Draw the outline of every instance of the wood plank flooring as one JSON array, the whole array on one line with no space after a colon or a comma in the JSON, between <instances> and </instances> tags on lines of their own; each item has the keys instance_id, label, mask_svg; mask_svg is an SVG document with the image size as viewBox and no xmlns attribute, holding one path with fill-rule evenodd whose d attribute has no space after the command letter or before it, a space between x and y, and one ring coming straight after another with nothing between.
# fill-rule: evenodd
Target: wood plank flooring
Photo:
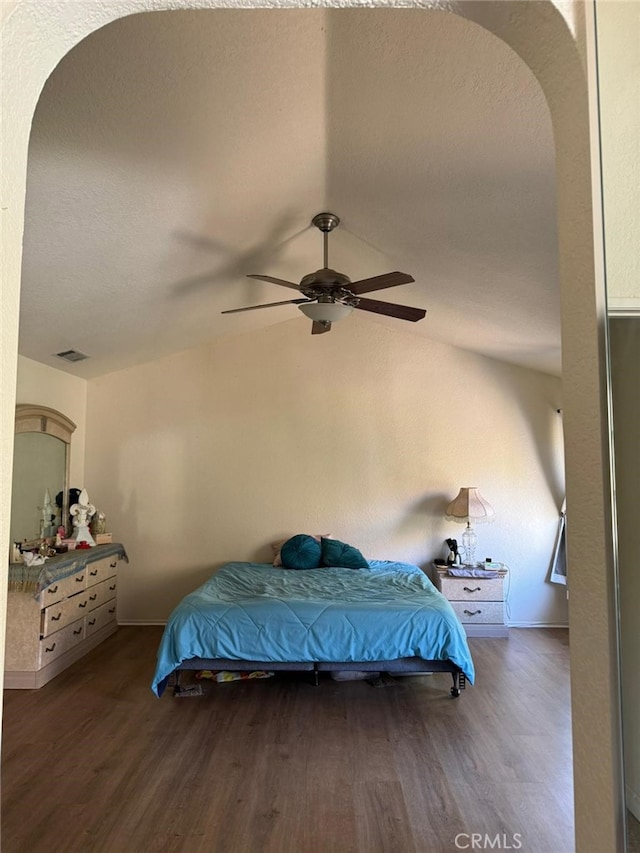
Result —
<instances>
[{"instance_id":1,"label":"wood plank flooring","mask_svg":"<svg viewBox=\"0 0 640 853\"><path fill-rule=\"evenodd\" d=\"M282 674L267 680L206 685L206 694L196 698L155 697L149 690L161 628L126 627L39 691L5 691L2 778L2 853L435 853L471 849L471 833L487 836L494 849L519 849L526 853L570 853L574 850L567 630L555 629L512 629L509 638L470 640L478 680L455 700L449 696L450 675L396 678L392 687L374 687L365 682L337 682L326 677L316 689L305 674Z\"/></svg>"}]
</instances>

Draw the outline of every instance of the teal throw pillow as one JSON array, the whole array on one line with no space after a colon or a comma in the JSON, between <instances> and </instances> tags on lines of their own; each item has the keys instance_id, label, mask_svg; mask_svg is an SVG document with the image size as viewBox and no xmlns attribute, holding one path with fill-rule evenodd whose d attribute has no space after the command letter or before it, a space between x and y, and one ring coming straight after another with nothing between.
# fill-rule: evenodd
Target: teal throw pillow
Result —
<instances>
[{"instance_id":1,"label":"teal throw pillow","mask_svg":"<svg viewBox=\"0 0 640 853\"><path fill-rule=\"evenodd\" d=\"M369 568L369 564L360 551L356 548L352 546L335 539L322 538L321 543L321 549L322 565L329 567L342 567L356 569L365 568Z\"/></svg>"},{"instance_id":2,"label":"teal throw pillow","mask_svg":"<svg viewBox=\"0 0 640 853\"><path fill-rule=\"evenodd\" d=\"M320 568L322 551L320 542L312 536L303 534L298 534L287 540L282 546L280 554L281 554L282 565L287 569L303 570Z\"/></svg>"}]
</instances>

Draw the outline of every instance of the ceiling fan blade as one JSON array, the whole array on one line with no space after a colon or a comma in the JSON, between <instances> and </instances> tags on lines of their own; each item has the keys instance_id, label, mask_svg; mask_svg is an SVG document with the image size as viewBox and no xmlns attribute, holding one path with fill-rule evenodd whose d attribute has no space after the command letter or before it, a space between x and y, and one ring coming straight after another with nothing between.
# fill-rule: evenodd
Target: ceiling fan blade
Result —
<instances>
[{"instance_id":1,"label":"ceiling fan blade","mask_svg":"<svg viewBox=\"0 0 640 853\"><path fill-rule=\"evenodd\" d=\"M253 310L291 304L302 304L312 300L305 298L295 299L263 304L234 309L227 310L220 312L224 314L238 313Z\"/></svg>"},{"instance_id":2,"label":"ceiling fan blade","mask_svg":"<svg viewBox=\"0 0 640 853\"><path fill-rule=\"evenodd\" d=\"M312 324L312 335L321 334L331 331L331 322L326 322L314 321Z\"/></svg>"},{"instance_id":3,"label":"ceiling fan blade","mask_svg":"<svg viewBox=\"0 0 640 853\"><path fill-rule=\"evenodd\" d=\"M359 302L355 307L359 309L414 322L418 321L424 318L426 314L426 310L398 304L364 298L360 298Z\"/></svg>"},{"instance_id":4,"label":"ceiling fan blade","mask_svg":"<svg viewBox=\"0 0 640 853\"><path fill-rule=\"evenodd\" d=\"M269 282L273 283L298 290L299 290L298 284L284 280L275 277L263 275L254 274L250 274L246 277Z\"/></svg>"},{"instance_id":5,"label":"ceiling fan blade","mask_svg":"<svg viewBox=\"0 0 640 853\"><path fill-rule=\"evenodd\" d=\"M396 271L385 274L376 276L350 283L347 288L355 295L357 295L377 290L414 282L415 280L412 276L401 272Z\"/></svg>"}]
</instances>

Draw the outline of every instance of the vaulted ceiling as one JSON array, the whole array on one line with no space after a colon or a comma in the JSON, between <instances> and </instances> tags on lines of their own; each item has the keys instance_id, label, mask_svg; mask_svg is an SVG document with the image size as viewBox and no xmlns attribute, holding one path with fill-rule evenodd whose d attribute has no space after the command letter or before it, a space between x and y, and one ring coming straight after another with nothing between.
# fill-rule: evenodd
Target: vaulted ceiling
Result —
<instances>
[{"instance_id":1,"label":"vaulted ceiling","mask_svg":"<svg viewBox=\"0 0 640 853\"><path fill-rule=\"evenodd\" d=\"M34 119L29 158L20 325L20 352L25 356L87 378L270 324L311 323L292 305L224 316L222 310L292 298L296 293L245 276L256 272L294 281L322 266L322 238L309 221L320 210L334 211L343 221L329 239L330 265L355 280L397 269L412 274L415 283L375 293L376 298L426 308L427 318L415 324L358 311L375 335L380 324L551 373L560 373L559 299L553 135L546 102L531 72L505 44L476 25L441 10L356 9L217 10L144 13L121 19L92 34L65 57L45 85ZM320 351L348 329L349 317L328 334L308 339ZM72 366L54 355L72 348L91 357Z\"/></svg>"}]
</instances>

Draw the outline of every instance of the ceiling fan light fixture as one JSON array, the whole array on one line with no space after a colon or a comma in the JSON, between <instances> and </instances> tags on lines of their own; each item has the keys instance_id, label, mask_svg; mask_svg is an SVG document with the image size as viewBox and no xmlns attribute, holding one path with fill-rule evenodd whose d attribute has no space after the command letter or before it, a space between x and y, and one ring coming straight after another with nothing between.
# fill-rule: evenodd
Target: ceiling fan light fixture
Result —
<instances>
[{"instance_id":1,"label":"ceiling fan light fixture","mask_svg":"<svg viewBox=\"0 0 640 853\"><path fill-rule=\"evenodd\" d=\"M353 306L337 302L308 302L297 306L308 317L315 322L333 323L346 317L353 311Z\"/></svg>"}]
</instances>

